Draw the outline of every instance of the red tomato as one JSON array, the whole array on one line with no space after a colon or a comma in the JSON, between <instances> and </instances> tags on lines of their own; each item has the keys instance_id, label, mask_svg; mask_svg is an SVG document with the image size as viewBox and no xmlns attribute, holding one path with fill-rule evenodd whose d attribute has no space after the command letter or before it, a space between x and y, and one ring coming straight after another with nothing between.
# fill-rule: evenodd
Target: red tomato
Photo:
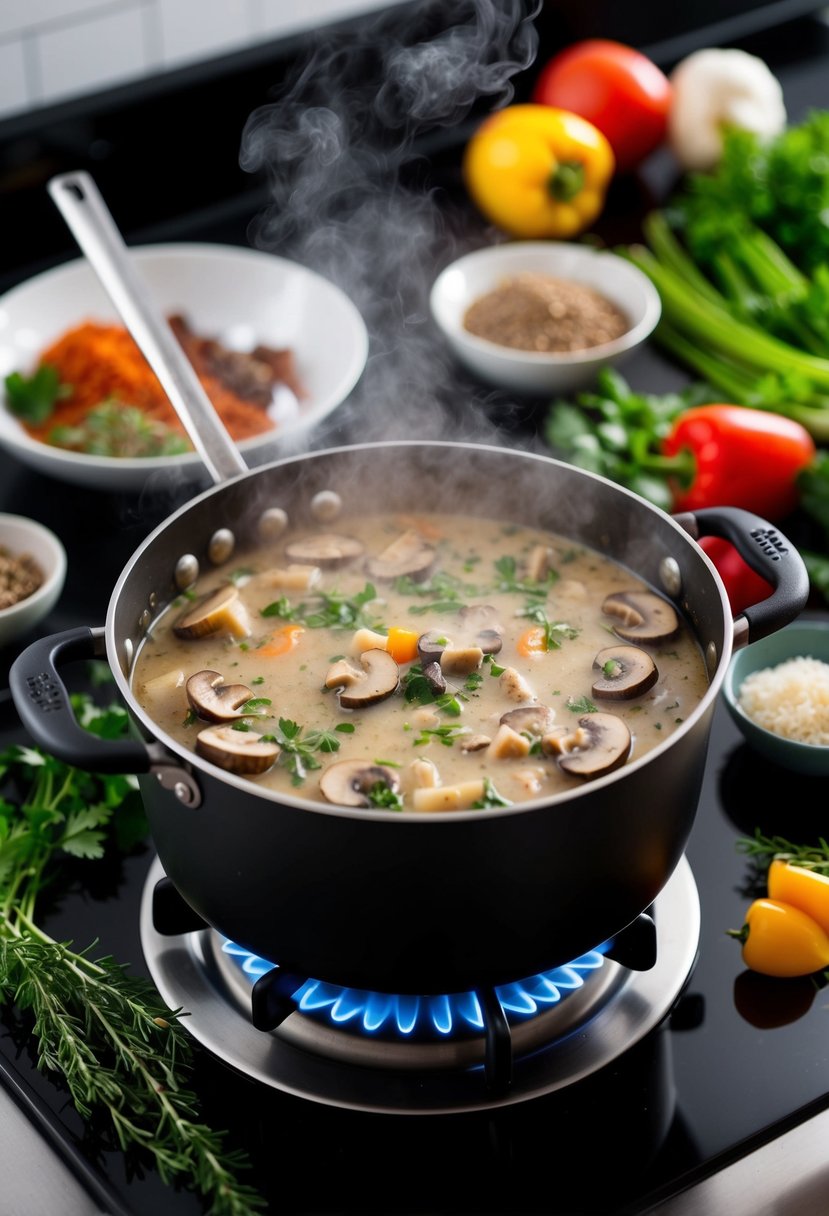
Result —
<instances>
[{"instance_id":1,"label":"red tomato","mask_svg":"<svg viewBox=\"0 0 829 1216\"><path fill-rule=\"evenodd\" d=\"M619 171L632 169L665 140L672 90L669 80L653 62L635 49L610 40L594 39L575 43L551 59L541 71L533 91L533 101L571 111L588 120L605 135L612 147Z\"/></svg>"}]
</instances>

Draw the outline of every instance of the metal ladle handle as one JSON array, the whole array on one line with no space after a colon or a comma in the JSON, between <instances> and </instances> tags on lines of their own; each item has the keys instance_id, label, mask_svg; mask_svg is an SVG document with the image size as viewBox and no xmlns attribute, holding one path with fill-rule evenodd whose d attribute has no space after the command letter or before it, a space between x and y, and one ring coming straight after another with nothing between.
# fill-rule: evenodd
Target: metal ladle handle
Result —
<instances>
[{"instance_id":1,"label":"metal ladle handle","mask_svg":"<svg viewBox=\"0 0 829 1216\"><path fill-rule=\"evenodd\" d=\"M46 185L52 198L127 328L151 366L214 482L218 484L250 470L230 437L170 326L158 310L130 257L128 249L93 179L82 170L54 176Z\"/></svg>"}]
</instances>

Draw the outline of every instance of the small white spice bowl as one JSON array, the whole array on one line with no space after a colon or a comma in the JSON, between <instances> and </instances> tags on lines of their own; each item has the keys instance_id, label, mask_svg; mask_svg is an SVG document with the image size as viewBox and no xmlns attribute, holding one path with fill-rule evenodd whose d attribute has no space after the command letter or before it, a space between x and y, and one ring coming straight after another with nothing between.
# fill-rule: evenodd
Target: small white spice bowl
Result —
<instances>
[{"instance_id":1,"label":"small white spice bowl","mask_svg":"<svg viewBox=\"0 0 829 1216\"><path fill-rule=\"evenodd\" d=\"M743 683L752 673L776 667L790 659L809 658L829 664L829 618L805 615L778 631L738 651L731 662L722 687L722 694L731 716L751 748L771 761L791 771L812 776L829 776L829 745L804 743L769 730L750 717L740 704L740 694Z\"/></svg>"},{"instance_id":2,"label":"small white spice bowl","mask_svg":"<svg viewBox=\"0 0 829 1216\"><path fill-rule=\"evenodd\" d=\"M63 589L67 568L67 557L64 547L56 535L40 523L23 516L0 513L0 546L14 556L30 555L43 572L43 582L31 595L6 608L0 609L0 647L5 646L34 628L54 607Z\"/></svg>"},{"instance_id":3,"label":"small white spice bowl","mask_svg":"<svg viewBox=\"0 0 829 1216\"><path fill-rule=\"evenodd\" d=\"M451 263L437 276L430 294L431 315L458 359L475 375L493 385L527 395L565 394L590 386L601 367L617 364L649 337L661 316L661 298L648 277L623 257L582 244L550 241L516 241L482 248ZM464 326L464 317L471 304L512 277L529 271L593 288L617 306L631 321L628 330L617 339L579 351L546 353L527 351L501 345L470 333Z\"/></svg>"}]
</instances>

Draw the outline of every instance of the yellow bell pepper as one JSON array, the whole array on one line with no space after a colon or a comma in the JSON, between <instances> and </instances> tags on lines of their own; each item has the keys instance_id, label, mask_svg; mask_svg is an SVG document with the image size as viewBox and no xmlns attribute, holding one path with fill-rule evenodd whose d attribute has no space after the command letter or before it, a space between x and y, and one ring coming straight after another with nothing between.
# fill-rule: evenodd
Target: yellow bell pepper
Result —
<instances>
[{"instance_id":1,"label":"yellow bell pepper","mask_svg":"<svg viewBox=\"0 0 829 1216\"><path fill-rule=\"evenodd\" d=\"M782 858L774 858L770 865L767 878L767 891L769 898L791 904L807 914L821 926L825 932L829 933L829 877L804 867L793 864Z\"/></svg>"},{"instance_id":2,"label":"yellow bell pepper","mask_svg":"<svg viewBox=\"0 0 829 1216\"><path fill-rule=\"evenodd\" d=\"M600 215L615 166L613 151L605 136L588 121L568 111L540 104L518 104L504 108L487 118L470 138L464 153L462 169L467 190L478 208L489 220L516 237L571 239L586 229Z\"/></svg>"},{"instance_id":3,"label":"yellow bell pepper","mask_svg":"<svg viewBox=\"0 0 829 1216\"><path fill-rule=\"evenodd\" d=\"M729 934L741 940L743 961L750 970L772 977L793 977L810 975L829 967L829 937L816 921L798 908L784 902L760 897L749 906L742 930L728 930Z\"/></svg>"}]
</instances>

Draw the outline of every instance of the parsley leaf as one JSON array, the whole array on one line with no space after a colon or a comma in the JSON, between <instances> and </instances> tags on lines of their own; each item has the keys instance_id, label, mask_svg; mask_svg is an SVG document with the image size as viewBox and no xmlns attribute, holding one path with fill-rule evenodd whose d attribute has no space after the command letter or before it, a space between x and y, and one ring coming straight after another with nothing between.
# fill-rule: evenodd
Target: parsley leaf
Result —
<instances>
[{"instance_id":1,"label":"parsley leaf","mask_svg":"<svg viewBox=\"0 0 829 1216\"><path fill-rule=\"evenodd\" d=\"M472 809L489 809L501 807L508 807L513 805L510 801L499 794L490 778L484 777L484 792L481 799L472 803Z\"/></svg>"},{"instance_id":2,"label":"parsley leaf","mask_svg":"<svg viewBox=\"0 0 829 1216\"><path fill-rule=\"evenodd\" d=\"M13 372L5 377L8 410L16 417L34 426L42 425L52 414L57 400L71 392L71 387L60 385L57 369L50 365L43 364L29 377L24 377L20 372Z\"/></svg>"}]
</instances>

